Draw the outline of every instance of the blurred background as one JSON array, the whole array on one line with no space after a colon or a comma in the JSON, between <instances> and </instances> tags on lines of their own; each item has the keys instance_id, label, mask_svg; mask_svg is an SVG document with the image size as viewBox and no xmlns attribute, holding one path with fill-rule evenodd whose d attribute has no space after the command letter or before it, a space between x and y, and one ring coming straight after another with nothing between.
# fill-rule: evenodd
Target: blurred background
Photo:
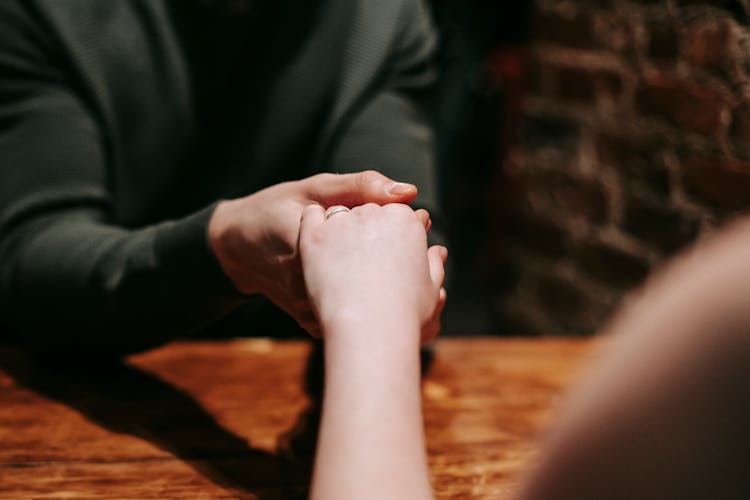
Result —
<instances>
[{"instance_id":1,"label":"blurred background","mask_svg":"<svg viewBox=\"0 0 750 500\"><path fill-rule=\"evenodd\" d=\"M446 334L556 334L587 335L601 327L613 309L633 296L638 286L669 257L745 209L750 197L750 39L748 1L561 1L511 2L433 0L433 10L441 35L440 59L444 69L435 102L438 154L452 255L452 283L444 329Z\"/></svg>"}]
</instances>

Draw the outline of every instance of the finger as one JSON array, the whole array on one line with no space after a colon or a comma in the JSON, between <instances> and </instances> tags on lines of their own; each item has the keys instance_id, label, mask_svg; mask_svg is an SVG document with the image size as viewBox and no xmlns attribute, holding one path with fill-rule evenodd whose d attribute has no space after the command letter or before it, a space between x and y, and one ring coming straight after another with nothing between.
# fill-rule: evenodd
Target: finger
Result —
<instances>
[{"instance_id":1,"label":"finger","mask_svg":"<svg viewBox=\"0 0 750 500\"><path fill-rule=\"evenodd\" d=\"M327 220L336 215L341 214L346 214L350 212L350 208L340 205L334 205L325 210L325 219Z\"/></svg>"},{"instance_id":2,"label":"finger","mask_svg":"<svg viewBox=\"0 0 750 500\"><path fill-rule=\"evenodd\" d=\"M377 172L372 170L351 174L320 174L306 179L308 195L311 199L325 206L336 205L342 205L351 207L368 203L375 203L380 205L390 203L409 203L415 199L417 194L417 187L411 184L396 182Z\"/></svg>"},{"instance_id":3,"label":"finger","mask_svg":"<svg viewBox=\"0 0 750 500\"><path fill-rule=\"evenodd\" d=\"M443 310L447 301L447 292L445 288L441 287L439 294L438 305L437 303L436 312L436 316L439 318L442 313Z\"/></svg>"},{"instance_id":4,"label":"finger","mask_svg":"<svg viewBox=\"0 0 750 500\"><path fill-rule=\"evenodd\" d=\"M419 209L414 212L420 221L425 227L425 231L429 233L432 224L429 212L424 209Z\"/></svg>"},{"instance_id":5,"label":"finger","mask_svg":"<svg viewBox=\"0 0 750 500\"><path fill-rule=\"evenodd\" d=\"M447 260L449 253L448 248L442 245L435 245L440 247L439 251L441 255L442 262L445 264Z\"/></svg>"},{"instance_id":6,"label":"finger","mask_svg":"<svg viewBox=\"0 0 750 500\"><path fill-rule=\"evenodd\" d=\"M431 280L437 289L443 286L445 275L444 263L447 258L447 250L444 246L438 245L434 245L428 249L427 255L428 259L429 271Z\"/></svg>"},{"instance_id":7,"label":"finger","mask_svg":"<svg viewBox=\"0 0 750 500\"><path fill-rule=\"evenodd\" d=\"M431 318L431 322L436 322L439 324L442 313L444 308L447 301L447 292L445 288L441 287L439 291L437 305L436 303L435 309Z\"/></svg>"},{"instance_id":8,"label":"finger","mask_svg":"<svg viewBox=\"0 0 750 500\"><path fill-rule=\"evenodd\" d=\"M439 333L441 328L441 324L439 318L431 320L429 324L423 329L422 334L420 340L421 345L424 346L430 343L437 337Z\"/></svg>"},{"instance_id":9,"label":"finger","mask_svg":"<svg viewBox=\"0 0 750 500\"><path fill-rule=\"evenodd\" d=\"M310 204L303 209L300 221L300 241L304 240L304 235L308 233L313 228L325 222L325 213L322 207L316 204Z\"/></svg>"},{"instance_id":10,"label":"finger","mask_svg":"<svg viewBox=\"0 0 750 500\"><path fill-rule=\"evenodd\" d=\"M422 332L421 341L422 345L426 345L434 340L440 332L441 326L441 316L447 300L447 294L445 288L440 288L439 297L437 305L432 317Z\"/></svg>"}]
</instances>

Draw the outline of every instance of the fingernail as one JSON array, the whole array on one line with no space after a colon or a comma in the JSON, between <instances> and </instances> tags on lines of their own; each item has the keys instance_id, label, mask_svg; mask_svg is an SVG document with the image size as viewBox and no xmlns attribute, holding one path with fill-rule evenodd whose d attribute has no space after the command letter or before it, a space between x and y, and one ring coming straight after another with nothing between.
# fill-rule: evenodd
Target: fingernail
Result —
<instances>
[{"instance_id":1,"label":"fingernail","mask_svg":"<svg viewBox=\"0 0 750 500\"><path fill-rule=\"evenodd\" d=\"M413 185L406 183L401 183L397 182L390 185L388 189L388 193L394 196L401 196L406 194L415 189Z\"/></svg>"}]
</instances>

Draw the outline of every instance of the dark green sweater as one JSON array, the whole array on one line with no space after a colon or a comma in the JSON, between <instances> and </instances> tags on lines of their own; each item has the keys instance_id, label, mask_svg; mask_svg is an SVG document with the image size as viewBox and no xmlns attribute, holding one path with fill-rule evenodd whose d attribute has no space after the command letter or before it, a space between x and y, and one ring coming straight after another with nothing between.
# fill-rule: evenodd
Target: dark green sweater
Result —
<instances>
[{"instance_id":1,"label":"dark green sweater","mask_svg":"<svg viewBox=\"0 0 750 500\"><path fill-rule=\"evenodd\" d=\"M0 306L1 338L16 338L39 348L120 353L152 346L170 338L204 329L244 302L222 272L206 241L206 227L216 201L244 195L280 181L305 177L320 171L347 172L373 168L395 178L416 183L422 192L417 204L435 211L431 138L422 99L433 78L429 60L436 40L420 0L292 0L272 2L253 18L226 18L210 11L199 17L156 0L3 0L0 4Z\"/></svg>"}]
</instances>

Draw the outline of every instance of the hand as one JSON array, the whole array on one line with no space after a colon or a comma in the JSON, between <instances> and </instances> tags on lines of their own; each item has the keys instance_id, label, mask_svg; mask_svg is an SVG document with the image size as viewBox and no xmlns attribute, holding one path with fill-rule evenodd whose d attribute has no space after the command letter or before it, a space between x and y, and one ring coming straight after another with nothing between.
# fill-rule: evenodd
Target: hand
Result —
<instances>
[{"instance_id":1,"label":"hand","mask_svg":"<svg viewBox=\"0 0 750 500\"><path fill-rule=\"evenodd\" d=\"M217 206L208 227L209 242L222 268L239 292L246 294L262 293L292 317L313 336L319 336L319 329L307 297L297 250L301 214L304 208L313 203L323 206L342 205L350 207L367 203L409 203L416 197L417 189L412 184L397 183L374 171L367 171L355 174L320 174L298 181L279 184L239 199L224 201ZM426 211L419 211L421 220L430 219Z\"/></svg>"},{"instance_id":2,"label":"hand","mask_svg":"<svg viewBox=\"0 0 750 500\"><path fill-rule=\"evenodd\" d=\"M300 233L300 252L305 281L313 309L325 329L333 324L360 325L371 325L387 318L397 318L405 329L414 324L424 343L429 342L439 332L439 317L446 298L445 291L442 287L444 278L444 263L448 253L445 247L439 246L428 248L424 221L420 215L404 204L391 204L380 207L372 203L353 208L349 213L336 213L327 220L323 207L314 204L304 209Z\"/></svg>"}]
</instances>

